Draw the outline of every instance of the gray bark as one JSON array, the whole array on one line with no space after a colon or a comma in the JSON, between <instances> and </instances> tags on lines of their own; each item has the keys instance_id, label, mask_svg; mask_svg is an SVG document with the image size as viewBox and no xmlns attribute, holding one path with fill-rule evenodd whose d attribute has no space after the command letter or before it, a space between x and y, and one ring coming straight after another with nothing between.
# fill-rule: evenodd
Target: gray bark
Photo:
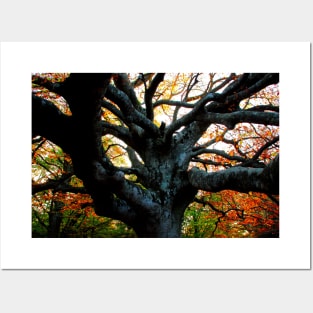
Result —
<instances>
[{"instance_id":1,"label":"gray bark","mask_svg":"<svg viewBox=\"0 0 313 313\"><path fill-rule=\"evenodd\" d=\"M228 189L244 192L254 191L268 193L276 195L279 194L279 157L277 156L266 168L256 168L236 167L211 173L204 172L196 168L191 169L189 173L189 178L192 185L196 188L208 191L215 192Z\"/></svg>"}]
</instances>

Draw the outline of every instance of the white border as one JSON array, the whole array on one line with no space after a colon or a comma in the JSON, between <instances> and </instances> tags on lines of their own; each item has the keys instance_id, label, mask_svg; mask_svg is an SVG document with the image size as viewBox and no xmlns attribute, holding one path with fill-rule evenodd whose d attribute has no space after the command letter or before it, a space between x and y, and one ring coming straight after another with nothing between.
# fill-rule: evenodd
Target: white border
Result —
<instances>
[{"instance_id":1,"label":"white border","mask_svg":"<svg viewBox=\"0 0 313 313\"><path fill-rule=\"evenodd\" d=\"M130 43L110 43L1 43L1 267L5 269L306 269L310 268L310 144L309 140L310 128L310 43ZM262 72L280 72L281 120L281 156L280 160L281 214L281 238L277 239L31 239L30 186L30 132L31 124L30 93L30 76L32 72L134 72L157 71L170 72L227 72L231 71Z\"/></svg>"}]
</instances>

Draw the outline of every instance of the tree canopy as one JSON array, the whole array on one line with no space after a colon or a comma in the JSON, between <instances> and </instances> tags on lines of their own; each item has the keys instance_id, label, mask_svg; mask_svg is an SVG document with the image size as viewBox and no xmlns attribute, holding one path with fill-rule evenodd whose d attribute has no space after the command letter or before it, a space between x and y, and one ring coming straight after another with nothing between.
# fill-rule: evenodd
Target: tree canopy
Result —
<instances>
[{"instance_id":1,"label":"tree canopy","mask_svg":"<svg viewBox=\"0 0 313 313\"><path fill-rule=\"evenodd\" d=\"M75 236L129 237L277 237L279 226L279 73L33 73L32 78L32 143L33 167L32 182L33 204L33 236L64 237Z\"/></svg>"}]
</instances>

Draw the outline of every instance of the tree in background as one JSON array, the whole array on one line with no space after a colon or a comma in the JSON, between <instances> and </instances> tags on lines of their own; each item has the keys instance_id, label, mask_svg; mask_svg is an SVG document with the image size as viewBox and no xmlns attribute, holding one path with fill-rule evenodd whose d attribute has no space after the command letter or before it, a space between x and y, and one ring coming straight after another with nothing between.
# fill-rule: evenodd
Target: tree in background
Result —
<instances>
[{"instance_id":1,"label":"tree in background","mask_svg":"<svg viewBox=\"0 0 313 313\"><path fill-rule=\"evenodd\" d=\"M211 237L278 236L279 166L279 75L275 73L210 74L200 73L141 73L137 74L117 73L95 73L87 74L74 73L70 74L33 74L32 113L33 157L33 205L36 209L33 213L38 222L36 226L46 227L50 237L58 236L64 214L73 215L62 228L69 233L73 223L81 225L89 219L86 229L82 228L82 236L93 234L98 225L110 223L124 230L132 229L138 237L167 237L194 236ZM90 217L97 219L94 228L90 226ZM46 214L47 224L43 219L42 213ZM100 219L100 217L110 218L115 220Z\"/></svg>"}]
</instances>

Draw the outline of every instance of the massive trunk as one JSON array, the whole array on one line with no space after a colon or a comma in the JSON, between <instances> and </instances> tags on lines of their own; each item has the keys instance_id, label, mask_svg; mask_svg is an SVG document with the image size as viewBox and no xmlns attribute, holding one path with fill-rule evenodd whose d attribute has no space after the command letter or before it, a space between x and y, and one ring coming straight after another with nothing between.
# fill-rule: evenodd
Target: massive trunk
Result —
<instances>
[{"instance_id":1,"label":"massive trunk","mask_svg":"<svg viewBox=\"0 0 313 313\"><path fill-rule=\"evenodd\" d=\"M143 220L134 226L135 230L140 237L180 237L182 223L184 212L187 207L193 200L197 191L189 182L187 172L190 156L186 151L186 147L177 143L174 140L167 144L160 138L154 139L147 139L145 143L145 149L141 156L144 162L144 166L138 175L141 182L154 196L154 201L157 205L155 210L147 209L143 211L145 215Z\"/></svg>"},{"instance_id":2,"label":"massive trunk","mask_svg":"<svg viewBox=\"0 0 313 313\"><path fill-rule=\"evenodd\" d=\"M164 206L159 215L151 219L147 218L138 221L138 224L134 225L134 229L138 237L145 238L179 238L181 234L181 229L183 217L184 207L179 208L178 210L174 210L171 208L164 208Z\"/></svg>"},{"instance_id":3,"label":"massive trunk","mask_svg":"<svg viewBox=\"0 0 313 313\"><path fill-rule=\"evenodd\" d=\"M139 237L144 237L173 238L180 237L183 218L185 210L195 197L197 190L190 184L187 172L190 155L186 153L185 146L174 143L167 145L160 143L158 139L146 139L145 148L141 155L143 162L137 165L136 173L137 177L136 181L137 185L124 179L122 182L115 181L115 185L111 183L108 188L113 194L106 193L101 181L96 185L90 188L91 194L95 200L98 214L109 216L113 218L118 218L132 227ZM97 168L94 176L85 177L85 181L94 181L96 176L101 176L101 169ZM119 208L115 210L114 207L119 201L128 205L123 209Z\"/></svg>"},{"instance_id":4,"label":"massive trunk","mask_svg":"<svg viewBox=\"0 0 313 313\"><path fill-rule=\"evenodd\" d=\"M159 199L157 202L156 210L149 210L149 207L142 215L139 215L136 221L132 226L139 237L147 237L170 238L177 238L181 236L181 230L183 218L185 210L195 197L197 190L192 187L193 186L188 185L184 187L173 185L166 191L162 191Z\"/></svg>"}]
</instances>

